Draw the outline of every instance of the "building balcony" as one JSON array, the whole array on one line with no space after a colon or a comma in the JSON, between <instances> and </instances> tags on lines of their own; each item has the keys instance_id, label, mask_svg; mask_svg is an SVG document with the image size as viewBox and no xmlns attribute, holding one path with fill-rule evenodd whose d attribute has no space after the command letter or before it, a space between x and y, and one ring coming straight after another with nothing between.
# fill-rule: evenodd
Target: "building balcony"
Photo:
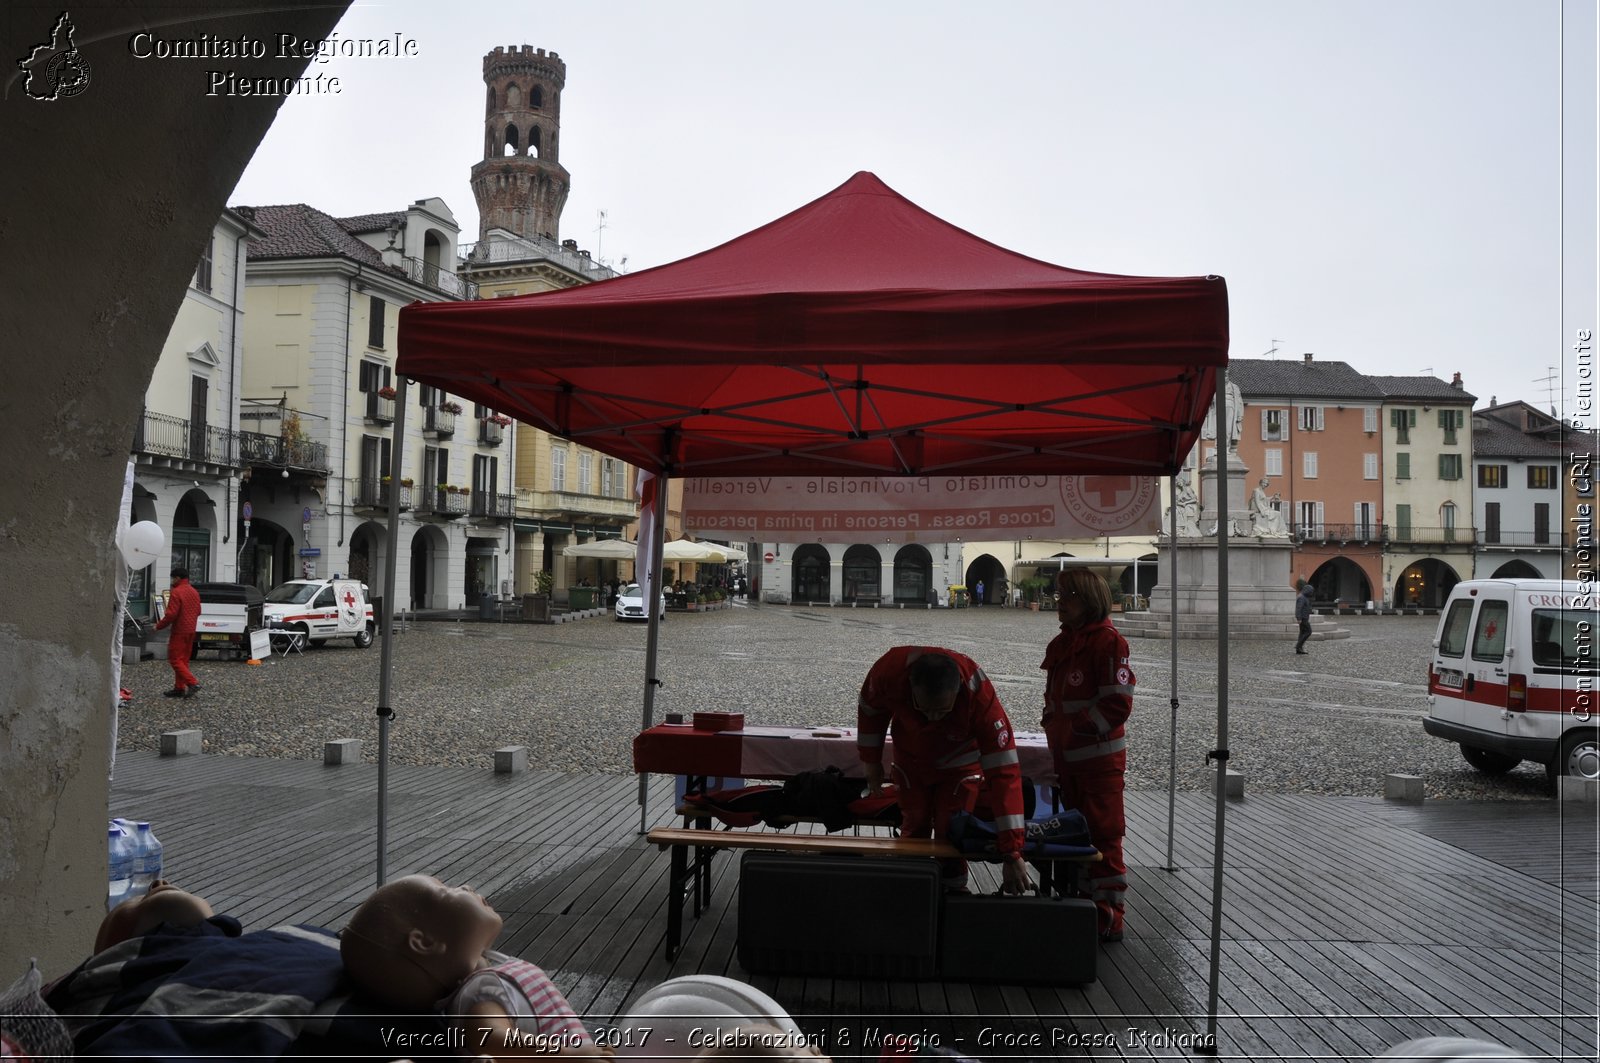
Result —
<instances>
[{"instance_id":1,"label":"building balcony","mask_svg":"<svg viewBox=\"0 0 1600 1063\"><path fill-rule=\"evenodd\" d=\"M481 418L479 426L479 443L490 446L499 446L504 439L505 427L493 418Z\"/></svg>"},{"instance_id":2,"label":"building balcony","mask_svg":"<svg viewBox=\"0 0 1600 1063\"><path fill-rule=\"evenodd\" d=\"M469 495L463 491L446 489L442 486L434 485L420 488L414 492L416 513L444 519L454 519L466 516L470 508Z\"/></svg>"},{"instance_id":3,"label":"building balcony","mask_svg":"<svg viewBox=\"0 0 1600 1063\"><path fill-rule=\"evenodd\" d=\"M481 492L470 495L470 510L472 517L477 518L504 520L511 520L515 514L515 496L507 494L499 494Z\"/></svg>"},{"instance_id":4,"label":"building balcony","mask_svg":"<svg viewBox=\"0 0 1600 1063\"><path fill-rule=\"evenodd\" d=\"M132 453L147 464L162 465L182 471L218 473L247 464L241 460L240 433L168 415L145 411L136 427Z\"/></svg>"},{"instance_id":5,"label":"building balcony","mask_svg":"<svg viewBox=\"0 0 1600 1063\"><path fill-rule=\"evenodd\" d=\"M439 266L413 257L405 257L400 267L409 279L458 300L472 300L477 298L478 288L477 284Z\"/></svg>"},{"instance_id":6,"label":"building balcony","mask_svg":"<svg viewBox=\"0 0 1600 1063\"><path fill-rule=\"evenodd\" d=\"M395 419L395 399L384 397L375 392L369 392L365 394L366 400L365 418L370 423L381 425L391 425Z\"/></svg>"},{"instance_id":7,"label":"building balcony","mask_svg":"<svg viewBox=\"0 0 1600 1063\"><path fill-rule=\"evenodd\" d=\"M1477 532L1476 544L1487 549L1526 550L1565 549L1568 544L1568 535L1564 532L1554 532L1489 530L1479 528Z\"/></svg>"},{"instance_id":8,"label":"building balcony","mask_svg":"<svg viewBox=\"0 0 1600 1063\"><path fill-rule=\"evenodd\" d=\"M352 479L349 483L349 496L353 509L373 509L387 511L390 503L390 483L386 477L381 479L367 478ZM412 507L413 490L410 484L402 483L400 487L399 504L400 512L409 511Z\"/></svg>"},{"instance_id":9,"label":"building balcony","mask_svg":"<svg viewBox=\"0 0 1600 1063\"><path fill-rule=\"evenodd\" d=\"M305 440L286 440L280 437L254 432L238 432L240 463L247 466L327 476L331 471L326 445Z\"/></svg>"},{"instance_id":10,"label":"building balcony","mask_svg":"<svg viewBox=\"0 0 1600 1063\"><path fill-rule=\"evenodd\" d=\"M1385 541L1383 526L1376 523L1354 524L1321 523L1292 523L1290 527L1293 538L1302 543L1337 543L1342 545L1352 543L1381 543Z\"/></svg>"},{"instance_id":11,"label":"building balcony","mask_svg":"<svg viewBox=\"0 0 1600 1063\"><path fill-rule=\"evenodd\" d=\"M625 524L639 518L637 500L565 491L519 490L517 494L517 506L525 514L548 519L615 524Z\"/></svg>"},{"instance_id":12,"label":"building balcony","mask_svg":"<svg viewBox=\"0 0 1600 1063\"><path fill-rule=\"evenodd\" d=\"M448 438L454 434L456 421L456 411L436 406L429 406L424 409L424 418L423 431L432 433L439 438Z\"/></svg>"},{"instance_id":13,"label":"building balcony","mask_svg":"<svg viewBox=\"0 0 1600 1063\"><path fill-rule=\"evenodd\" d=\"M1397 545L1456 546L1470 547L1475 544L1475 529L1468 526L1445 527L1409 525L1389 527L1386 542Z\"/></svg>"}]
</instances>

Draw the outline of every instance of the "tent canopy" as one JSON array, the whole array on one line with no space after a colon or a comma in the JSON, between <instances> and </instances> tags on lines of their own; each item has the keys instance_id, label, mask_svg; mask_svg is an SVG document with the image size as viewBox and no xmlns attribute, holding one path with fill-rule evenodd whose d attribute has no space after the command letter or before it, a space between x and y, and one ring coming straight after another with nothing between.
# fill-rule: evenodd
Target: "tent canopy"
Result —
<instances>
[{"instance_id":1,"label":"tent canopy","mask_svg":"<svg viewBox=\"0 0 1600 1063\"><path fill-rule=\"evenodd\" d=\"M1227 350L1227 288L1220 277L1152 278L1086 272L1045 263L999 247L934 217L863 171L820 199L723 245L675 263L577 288L499 300L408 305L400 314L398 371L659 474L675 476L1172 473L1193 445Z\"/></svg>"},{"instance_id":2,"label":"tent canopy","mask_svg":"<svg viewBox=\"0 0 1600 1063\"><path fill-rule=\"evenodd\" d=\"M580 543L575 543L564 546L562 550L562 556L620 560L634 560L636 556L636 544L623 539L603 539Z\"/></svg>"}]
</instances>

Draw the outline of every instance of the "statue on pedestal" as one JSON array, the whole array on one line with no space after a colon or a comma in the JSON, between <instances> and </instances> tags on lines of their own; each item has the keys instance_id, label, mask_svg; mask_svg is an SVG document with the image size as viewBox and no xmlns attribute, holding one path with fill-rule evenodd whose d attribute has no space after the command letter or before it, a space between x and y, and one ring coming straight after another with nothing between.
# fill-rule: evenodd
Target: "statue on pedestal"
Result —
<instances>
[{"instance_id":1,"label":"statue on pedestal","mask_svg":"<svg viewBox=\"0 0 1600 1063\"><path fill-rule=\"evenodd\" d=\"M1169 513L1176 511L1176 534L1180 537L1197 537L1201 535L1199 524L1199 506L1198 499L1190 480L1190 473L1186 470L1179 474L1174 484L1173 503Z\"/></svg>"},{"instance_id":2,"label":"statue on pedestal","mask_svg":"<svg viewBox=\"0 0 1600 1063\"><path fill-rule=\"evenodd\" d=\"M1250 534L1268 538L1285 538L1289 536L1289 530L1283 514L1273 503L1281 501L1281 495L1268 496L1266 490L1269 483L1269 479L1263 476L1251 496L1249 502L1249 510L1251 521Z\"/></svg>"},{"instance_id":3,"label":"statue on pedestal","mask_svg":"<svg viewBox=\"0 0 1600 1063\"><path fill-rule=\"evenodd\" d=\"M1228 449L1230 454L1237 454L1239 441L1242 437L1243 407L1242 393L1235 382L1230 379L1224 391ZM1215 401L1209 409L1201 430L1203 439L1218 439Z\"/></svg>"}]
</instances>

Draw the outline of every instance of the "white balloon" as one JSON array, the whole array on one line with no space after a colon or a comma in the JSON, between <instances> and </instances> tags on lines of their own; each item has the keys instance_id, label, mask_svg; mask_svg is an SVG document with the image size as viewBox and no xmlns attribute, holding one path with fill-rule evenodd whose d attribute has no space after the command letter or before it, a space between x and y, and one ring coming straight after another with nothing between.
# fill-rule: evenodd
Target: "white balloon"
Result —
<instances>
[{"instance_id":1,"label":"white balloon","mask_svg":"<svg viewBox=\"0 0 1600 1063\"><path fill-rule=\"evenodd\" d=\"M135 569L141 569L159 560L165 551L165 536L161 527L153 521L142 521L130 525L124 532L118 545L124 559L128 566Z\"/></svg>"}]
</instances>

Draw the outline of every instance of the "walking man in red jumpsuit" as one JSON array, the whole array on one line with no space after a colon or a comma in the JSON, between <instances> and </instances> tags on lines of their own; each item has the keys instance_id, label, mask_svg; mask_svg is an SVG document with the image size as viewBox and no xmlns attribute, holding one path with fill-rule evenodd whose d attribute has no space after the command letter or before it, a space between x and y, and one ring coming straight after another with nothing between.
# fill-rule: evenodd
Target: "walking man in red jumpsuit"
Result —
<instances>
[{"instance_id":1,"label":"walking man in red jumpsuit","mask_svg":"<svg viewBox=\"0 0 1600 1063\"><path fill-rule=\"evenodd\" d=\"M1024 822L1021 773L1011 724L989 680L972 659L952 651L930 647L898 647L885 654L871 667L861 689L858 710L858 749L872 794L880 794L884 780L883 754L886 733L893 736L893 769L902 815L903 836L946 838L952 813L973 810L980 781L987 778L992 806L997 810L997 849L1003 856L1003 892L1017 894L1032 888L1023 854ZM958 892L966 889L966 861L955 860L943 863L945 888Z\"/></svg>"},{"instance_id":2,"label":"walking man in red jumpsuit","mask_svg":"<svg viewBox=\"0 0 1600 1063\"><path fill-rule=\"evenodd\" d=\"M175 687L163 693L168 697L191 697L200 689L197 680L189 668L189 661L192 656L196 627L201 608L201 603L198 593L188 580L188 570L182 567L174 567L171 571L172 585L165 614L156 626L157 631L170 626L172 630L168 645L168 660L175 677Z\"/></svg>"},{"instance_id":3,"label":"walking man in red jumpsuit","mask_svg":"<svg viewBox=\"0 0 1600 1063\"><path fill-rule=\"evenodd\" d=\"M1063 808L1078 808L1086 819L1092 841L1102 856L1088 870L1090 895L1098 908L1100 939L1119 942L1123 935L1127 871L1123 853L1126 752L1125 722L1131 712L1135 678L1130 666L1128 644L1109 621L1110 595L1104 580L1086 569L1070 569L1058 576L1058 614L1062 631L1050 643L1041 667L1047 671L1043 725L1060 785Z\"/></svg>"}]
</instances>

